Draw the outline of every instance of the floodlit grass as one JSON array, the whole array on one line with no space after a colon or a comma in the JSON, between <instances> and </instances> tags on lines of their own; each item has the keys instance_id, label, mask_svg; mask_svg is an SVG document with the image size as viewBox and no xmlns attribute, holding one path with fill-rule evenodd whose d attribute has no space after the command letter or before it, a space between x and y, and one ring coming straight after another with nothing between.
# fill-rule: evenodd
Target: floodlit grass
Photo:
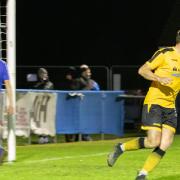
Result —
<instances>
[{"instance_id":1,"label":"floodlit grass","mask_svg":"<svg viewBox=\"0 0 180 180\"><path fill-rule=\"evenodd\" d=\"M85 142L67 143L63 143L43 145L35 145L17 146L17 161L11 164L7 163L3 164L0 168L0 180L118 180L134 180L138 169L140 169L151 150L143 150L127 152L120 157L114 167L111 168L107 166L106 161L107 154L113 149L114 144L120 141L127 141L124 137L123 139L108 140L100 141ZM173 144L157 168L149 175L149 179L156 180L180 180L180 136L176 136Z\"/></svg>"}]
</instances>

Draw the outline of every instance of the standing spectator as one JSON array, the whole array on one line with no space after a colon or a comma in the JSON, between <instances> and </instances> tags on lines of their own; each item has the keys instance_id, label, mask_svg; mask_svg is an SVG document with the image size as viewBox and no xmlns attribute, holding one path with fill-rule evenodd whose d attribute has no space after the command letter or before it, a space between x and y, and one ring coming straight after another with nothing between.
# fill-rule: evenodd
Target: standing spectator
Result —
<instances>
[{"instance_id":1,"label":"standing spectator","mask_svg":"<svg viewBox=\"0 0 180 180\"><path fill-rule=\"evenodd\" d=\"M100 90L99 84L97 82L92 79L91 78L92 75L91 70L88 65L84 64L83 64L81 65L80 66L80 70L83 70L81 71L85 70L84 71L82 75L82 77L84 77L88 79L89 79L90 89L91 90Z\"/></svg>"},{"instance_id":2,"label":"standing spectator","mask_svg":"<svg viewBox=\"0 0 180 180\"><path fill-rule=\"evenodd\" d=\"M39 89L50 90L54 89L54 84L49 80L48 71L44 68L40 68L38 71L38 81L34 86L33 88L35 89Z\"/></svg>"},{"instance_id":3,"label":"standing spectator","mask_svg":"<svg viewBox=\"0 0 180 180\"><path fill-rule=\"evenodd\" d=\"M77 77L77 71L76 67L72 66L70 66L67 71L65 75L65 81L63 89L66 90L75 90L75 80ZM75 141L77 135L75 134L65 134L65 141L67 142L71 142Z\"/></svg>"},{"instance_id":4,"label":"standing spectator","mask_svg":"<svg viewBox=\"0 0 180 180\"><path fill-rule=\"evenodd\" d=\"M80 65L80 69L84 68L88 69L89 67L89 66L85 64L81 64L83 65Z\"/></svg>"},{"instance_id":5,"label":"standing spectator","mask_svg":"<svg viewBox=\"0 0 180 180\"><path fill-rule=\"evenodd\" d=\"M75 89L78 90L100 90L99 84L94 80L92 79L91 78L92 75L91 70L87 65L81 65L80 68L79 72L79 76L76 80L76 82Z\"/></svg>"},{"instance_id":6,"label":"standing spectator","mask_svg":"<svg viewBox=\"0 0 180 180\"><path fill-rule=\"evenodd\" d=\"M54 88L54 86L53 81L52 83L49 79L48 72L45 68L39 68L37 75L38 73L38 82L36 82L36 83L33 87L33 89L51 90L55 89ZM48 135L44 134L40 134L42 135L39 135L39 144L42 144L49 143L50 140L49 139Z\"/></svg>"},{"instance_id":7,"label":"standing spectator","mask_svg":"<svg viewBox=\"0 0 180 180\"><path fill-rule=\"evenodd\" d=\"M70 66L67 70L66 74L65 75L65 81L63 87L64 90L74 90L74 86L75 80L77 77L77 71L76 67L72 66Z\"/></svg>"},{"instance_id":8,"label":"standing spectator","mask_svg":"<svg viewBox=\"0 0 180 180\"><path fill-rule=\"evenodd\" d=\"M66 89L69 90L100 90L98 83L91 79L91 70L88 65L84 64L78 68L70 67L68 73L67 71L66 78L68 83L67 83L68 85ZM78 141L79 135L77 134L66 134L65 136L66 142ZM87 134L82 134L82 140L86 141L90 141L93 139ZM70 98L69 95L68 98Z\"/></svg>"},{"instance_id":9,"label":"standing spectator","mask_svg":"<svg viewBox=\"0 0 180 180\"><path fill-rule=\"evenodd\" d=\"M86 88L89 90L96 90L96 91L100 90L99 84L95 81L96 80L91 79L92 74L91 70L88 66L86 67L85 68L85 64L84 67L80 66L83 68L80 68L82 72L81 75L81 77L87 81L87 83L88 83Z\"/></svg>"},{"instance_id":10,"label":"standing spectator","mask_svg":"<svg viewBox=\"0 0 180 180\"><path fill-rule=\"evenodd\" d=\"M92 75L91 70L87 65L84 64L80 66L80 74L79 78L76 79L76 90L100 90L98 83L96 82L92 79L91 78ZM82 140L87 141L91 141L92 139L90 135L88 134L82 134Z\"/></svg>"},{"instance_id":11,"label":"standing spectator","mask_svg":"<svg viewBox=\"0 0 180 180\"><path fill-rule=\"evenodd\" d=\"M0 61L0 91L2 88L3 82L5 85L6 91L9 102L7 109L7 113L11 115L14 114L14 108L16 107L13 107L13 103L12 90L11 84L8 71L7 65L5 61L1 60ZM0 144L0 164L2 164L5 157L6 157L7 153L7 152L2 146L2 144ZM2 136L0 137L1 139L1 143L2 141ZM3 134L0 132L1 136Z\"/></svg>"}]
</instances>

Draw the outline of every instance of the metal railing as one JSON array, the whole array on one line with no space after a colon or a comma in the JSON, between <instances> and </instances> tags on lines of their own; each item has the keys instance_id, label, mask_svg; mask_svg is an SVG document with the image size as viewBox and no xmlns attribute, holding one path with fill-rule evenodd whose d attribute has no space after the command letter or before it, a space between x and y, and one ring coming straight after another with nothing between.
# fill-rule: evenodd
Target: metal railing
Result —
<instances>
[{"instance_id":1,"label":"metal railing","mask_svg":"<svg viewBox=\"0 0 180 180\"><path fill-rule=\"evenodd\" d=\"M121 78L119 83L121 84L119 89L115 89L116 90L120 90L120 89L125 90L133 90L142 89L144 90L148 88L149 83L150 82L145 80L137 73L138 71L139 66L126 66L114 65L110 67L104 66L88 66L91 68L92 74L92 79L93 79L99 83L101 91L102 90L114 90L113 88L114 80L113 76L119 74ZM27 75L30 74L37 74L38 68L43 67L47 69L49 73L50 80L55 84L55 89L60 90L64 90L63 85L64 79L65 81L65 76L67 71L70 66L45 66L41 65L43 66L17 66L17 71L16 69L17 75L17 88L31 88L33 83L27 81ZM75 66L73 67L77 67L79 66Z\"/></svg>"},{"instance_id":2,"label":"metal railing","mask_svg":"<svg viewBox=\"0 0 180 180\"><path fill-rule=\"evenodd\" d=\"M60 90L64 90L63 83L65 79L65 76L69 67L70 66L17 66L17 71L16 69L17 75L17 88L31 88L32 82L28 82L27 79L27 75L30 74L37 74L38 69L41 67L45 68L48 70L50 79L54 84L55 85L55 89ZM109 71L108 67L104 66L88 66L91 68L92 74L92 79L93 79L99 83L101 91L102 90L106 90L110 89L109 75ZM73 67L77 67L79 66L75 66Z\"/></svg>"}]
</instances>

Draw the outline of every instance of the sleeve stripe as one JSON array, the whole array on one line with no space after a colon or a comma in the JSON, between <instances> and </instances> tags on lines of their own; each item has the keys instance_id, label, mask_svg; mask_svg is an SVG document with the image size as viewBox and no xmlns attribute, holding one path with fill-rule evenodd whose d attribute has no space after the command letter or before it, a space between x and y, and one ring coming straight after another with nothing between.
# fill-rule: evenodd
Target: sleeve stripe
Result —
<instances>
[{"instance_id":1,"label":"sleeve stripe","mask_svg":"<svg viewBox=\"0 0 180 180\"><path fill-rule=\"evenodd\" d=\"M165 53L169 51L174 51L174 49L172 48L167 48L160 50L155 53L150 60L147 61L152 62L156 57L162 53L164 54Z\"/></svg>"},{"instance_id":2,"label":"sleeve stripe","mask_svg":"<svg viewBox=\"0 0 180 180\"><path fill-rule=\"evenodd\" d=\"M156 57L162 53L162 51L159 51L157 52L153 55L151 59L148 60L148 62L152 62Z\"/></svg>"}]
</instances>

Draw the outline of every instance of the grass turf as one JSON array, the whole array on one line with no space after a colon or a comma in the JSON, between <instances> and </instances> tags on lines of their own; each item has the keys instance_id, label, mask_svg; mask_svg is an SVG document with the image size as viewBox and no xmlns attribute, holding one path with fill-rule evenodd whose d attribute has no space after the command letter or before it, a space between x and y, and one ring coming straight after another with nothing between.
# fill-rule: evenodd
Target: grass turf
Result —
<instances>
[{"instance_id":1,"label":"grass turf","mask_svg":"<svg viewBox=\"0 0 180 180\"><path fill-rule=\"evenodd\" d=\"M125 138L121 139L109 140L86 142L64 143L53 144L35 145L17 146L17 161L12 163L4 163L0 168L0 179L5 180L119 180L131 180L135 179L136 174L137 170L141 168L146 158L151 151L152 150L143 150L127 152L120 157L114 167L108 167L106 163L107 154L111 151L116 143L121 141L122 142L128 140ZM149 174L149 179L156 180L180 180L180 136L176 135L174 142L172 146L167 153L158 166L153 172Z\"/></svg>"}]
</instances>

